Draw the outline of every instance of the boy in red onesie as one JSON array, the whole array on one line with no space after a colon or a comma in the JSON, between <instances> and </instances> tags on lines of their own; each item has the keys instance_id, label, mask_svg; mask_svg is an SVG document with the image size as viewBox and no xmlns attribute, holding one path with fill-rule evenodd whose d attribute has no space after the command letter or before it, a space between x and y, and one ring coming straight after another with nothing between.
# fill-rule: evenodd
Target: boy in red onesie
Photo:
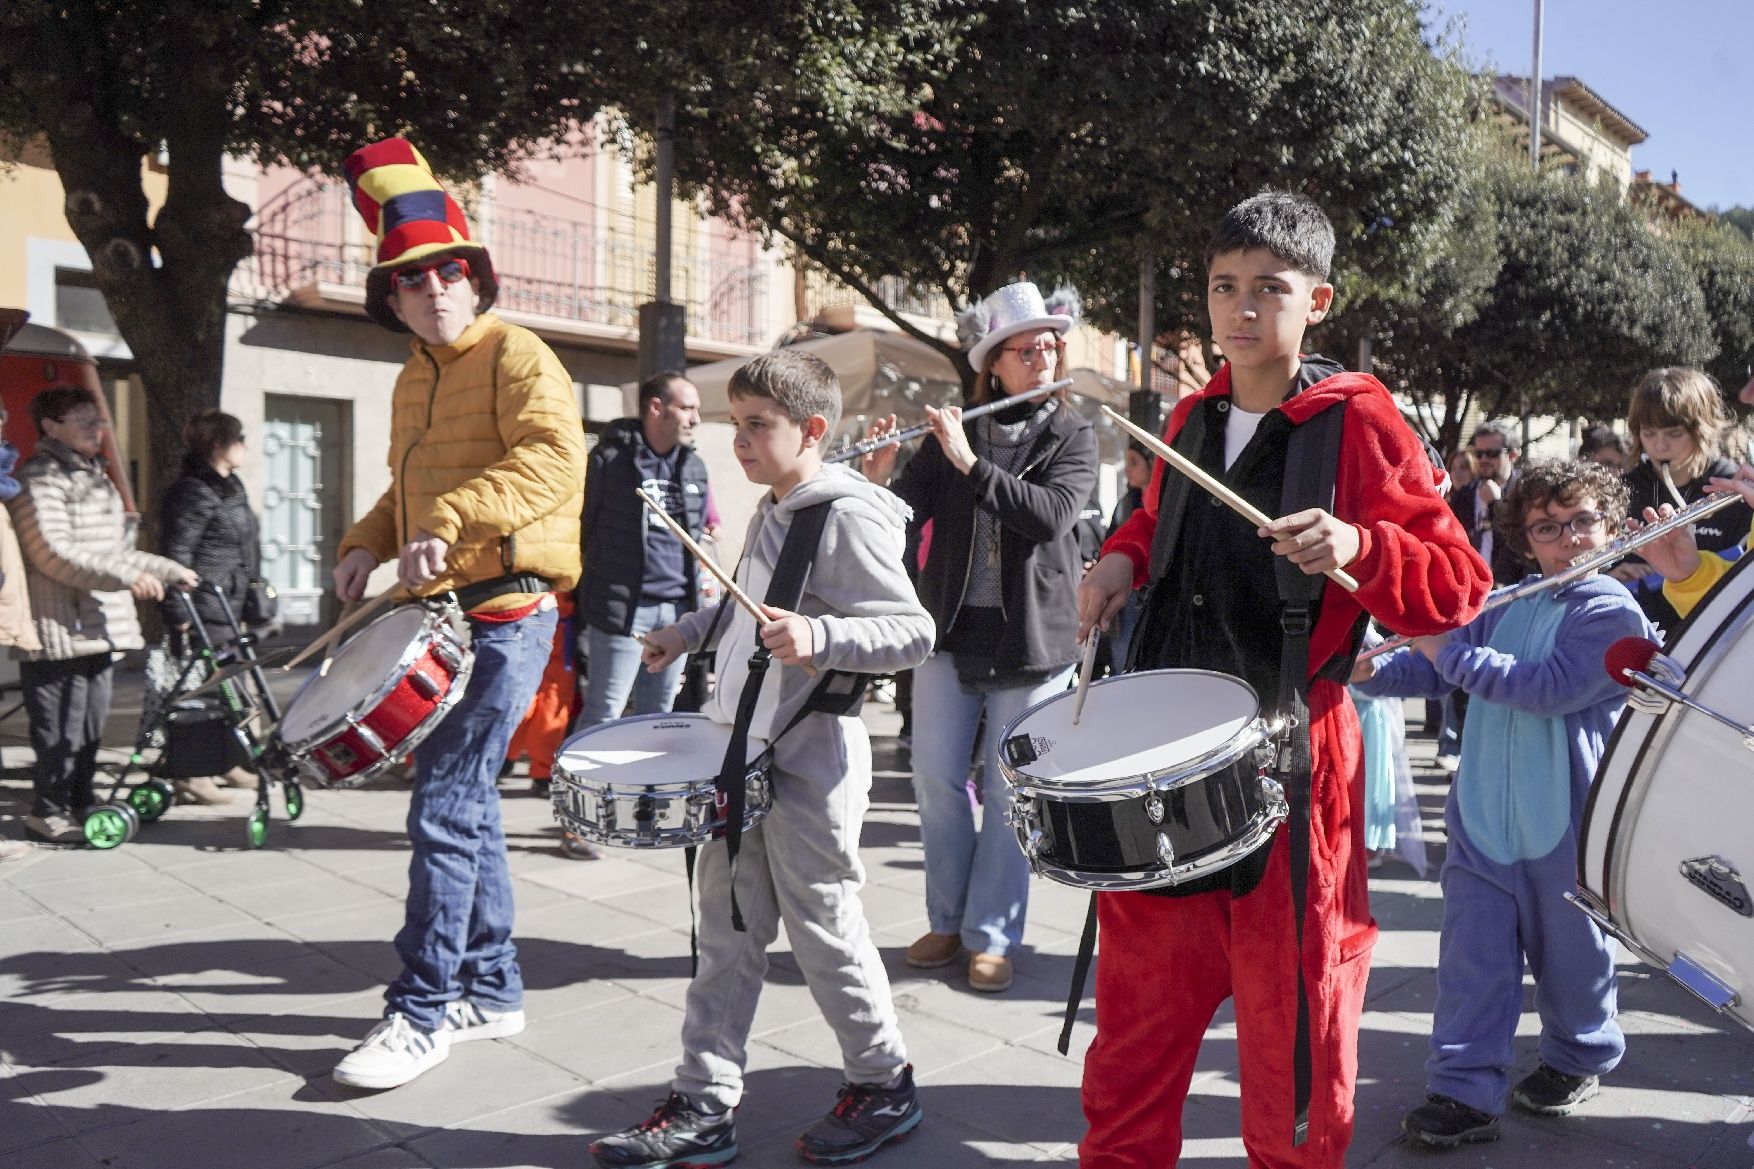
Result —
<instances>
[{"instance_id":1,"label":"boy in red onesie","mask_svg":"<svg viewBox=\"0 0 1754 1169\"><path fill-rule=\"evenodd\" d=\"M1086 1057L1082 1098L1089 1129L1079 1151L1082 1169L1160 1169L1177 1164L1182 1144L1181 1112L1203 1035L1220 1003L1234 996L1242 1094L1242 1134L1252 1168L1340 1169L1352 1132L1358 1026L1376 928L1369 911L1363 848L1362 755L1358 721L1344 687L1367 611L1396 633L1418 635L1449 630L1474 618L1492 579L1436 487L1438 474L1381 382L1300 350L1305 329L1323 319L1331 302L1332 226L1316 204L1299 195L1268 191L1230 210L1207 250L1209 315L1214 339L1228 359L1202 392L1177 404L1165 438L1277 521L1258 529L1158 463L1141 506L1110 539L1079 591L1080 637L1118 612L1131 589L1146 585L1130 669L1186 667L1221 671L1248 680L1268 708L1307 704L1307 764L1280 776L1307 808L1306 847L1292 839L1298 808L1266 845L1215 875L1164 890L1096 894L1101 947L1096 976L1097 1036ZM1281 506L1294 430L1332 409L1341 409L1330 475L1333 506L1285 513ZM1328 582L1299 641L1290 642L1275 557L1312 576L1342 566L1360 585L1353 595ZM1282 654L1307 640L1307 665L1282 690ZM1304 913L1295 913L1294 889L1303 891Z\"/></svg>"}]
</instances>

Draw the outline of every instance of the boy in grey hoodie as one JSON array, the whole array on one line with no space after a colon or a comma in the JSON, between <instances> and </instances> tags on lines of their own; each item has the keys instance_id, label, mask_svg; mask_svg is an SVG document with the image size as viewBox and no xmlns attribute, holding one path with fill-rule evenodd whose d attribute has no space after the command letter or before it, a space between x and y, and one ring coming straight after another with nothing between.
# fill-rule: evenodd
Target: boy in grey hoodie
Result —
<instances>
[{"instance_id":1,"label":"boy in grey hoodie","mask_svg":"<svg viewBox=\"0 0 1754 1169\"><path fill-rule=\"evenodd\" d=\"M742 835L737 894L748 932L732 927L729 865L723 840L703 845L697 865L701 905L698 970L687 991L683 1055L666 1101L642 1124L596 1141L590 1150L604 1169L728 1164L736 1155L734 1112L740 1101L748 1036L767 965L766 952L783 920L800 970L842 1047L846 1080L831 1111L797 1139L799 1153L814 1164L860 1161L918 1124L921 1114L882 961L868 931L858 893L865 879L857 845L871 785L869 740L856 711L841 716L811 712L776 744L771 775L773 806L763 821ZM822 447L841 415L840 387L830 367L810 354L783 350L757 358L734 374L729 386L735 453L751 481L772 487L751 522L738 584L753 598L764 597L792 519L802 508L833 501L795 613L766 605L766 624L728 600L647 635L646 668L659 671L685 652L700 652L717 623L718 683L703 712L718 722L733 722L757 636L783 668L766 674L748 734L765 742L802 707L817 682L803 668L883 674L920 665L930 652L935 628L902 567L907 505L855 472L822 463Z\"/></svg>"}]
</instances>

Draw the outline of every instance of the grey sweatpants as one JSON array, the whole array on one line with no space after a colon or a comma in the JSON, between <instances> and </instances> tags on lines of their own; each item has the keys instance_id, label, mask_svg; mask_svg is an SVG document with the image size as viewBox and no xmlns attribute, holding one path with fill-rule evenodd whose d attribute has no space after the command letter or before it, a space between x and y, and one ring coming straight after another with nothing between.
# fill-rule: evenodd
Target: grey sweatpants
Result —
<instances>
[{"instance_id":1,"label":"grey sweatpants","mask_svg":"<svg viewBox=\"0 0 1754 1169\"><path fill-rule=\"evenodd\" d=\"M682 1056L672 1089L714 1109L733 1108L741 1101L746 1046L768 962L766 952L783 920L796 961L816 1002L840 1042L845 1079L859 1084L892 1080L907 1063L885 968L870 935L858 894L866 876L858 855L859 836L870 793L870 746L863 724L856 718L838 718L842 749L784 754L812 760L814 776L773 768L773 808L759 825L742 837L737 883L738 902L749 932L736 932L731 923L728 861L722 840L701 848L697 870L700 893L699 965L687 993ZM792 735L834 739L828 715L810 715Z\"/></svg>"}]
</instances>

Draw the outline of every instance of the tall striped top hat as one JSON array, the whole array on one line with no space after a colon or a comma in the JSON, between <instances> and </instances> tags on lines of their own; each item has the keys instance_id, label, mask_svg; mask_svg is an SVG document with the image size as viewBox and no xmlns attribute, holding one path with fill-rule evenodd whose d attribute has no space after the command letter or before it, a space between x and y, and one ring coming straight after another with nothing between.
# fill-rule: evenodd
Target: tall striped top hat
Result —
<instances>
[{"instance_id":1,"label":"tall striped top hat","mask_svg":"<svg viewBox=\"0 0 1754 1169\"><path fill-rule=\"evenodd\" d=\"M478 312L492 306L499 286L487 249L470 238L467 222L460 207L436 180L426 160L410 142L398 136L357 149L343 164L355 205L369 230L377 236L376 263L367 276L365 309L374 320L392 331L408 332L388 304L393 271L405 265L454 255L466 258L479 286Z\"/></svg>"}]
</instances>

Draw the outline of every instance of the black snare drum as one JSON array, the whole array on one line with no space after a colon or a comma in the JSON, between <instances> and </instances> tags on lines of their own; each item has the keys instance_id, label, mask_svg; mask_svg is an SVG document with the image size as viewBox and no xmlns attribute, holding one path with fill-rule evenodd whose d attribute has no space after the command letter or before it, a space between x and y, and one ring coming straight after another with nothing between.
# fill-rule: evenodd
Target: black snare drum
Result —
<instances>
[{"instance_id":1,"label":"black snare drum","mask_svg":"<svg viewBox=\"0 0 1754 1169\"><path fill-rule=\"evenodd\" d=\"M1031 707L1005 728L1000 752L1001 768L1012 789L1007 818L1035 872L1062 883L1093 890L1143 890L1180 885L1222 871L1264 845L1288 812L1280 784L1264 775L1273 730L1261 717L1257 695L1246 682L1217 672L1177 669L1130 674L1092 683L1078 727L1071 724L1075 695L1069 691Z\"/></svg>"}]
</instances>

